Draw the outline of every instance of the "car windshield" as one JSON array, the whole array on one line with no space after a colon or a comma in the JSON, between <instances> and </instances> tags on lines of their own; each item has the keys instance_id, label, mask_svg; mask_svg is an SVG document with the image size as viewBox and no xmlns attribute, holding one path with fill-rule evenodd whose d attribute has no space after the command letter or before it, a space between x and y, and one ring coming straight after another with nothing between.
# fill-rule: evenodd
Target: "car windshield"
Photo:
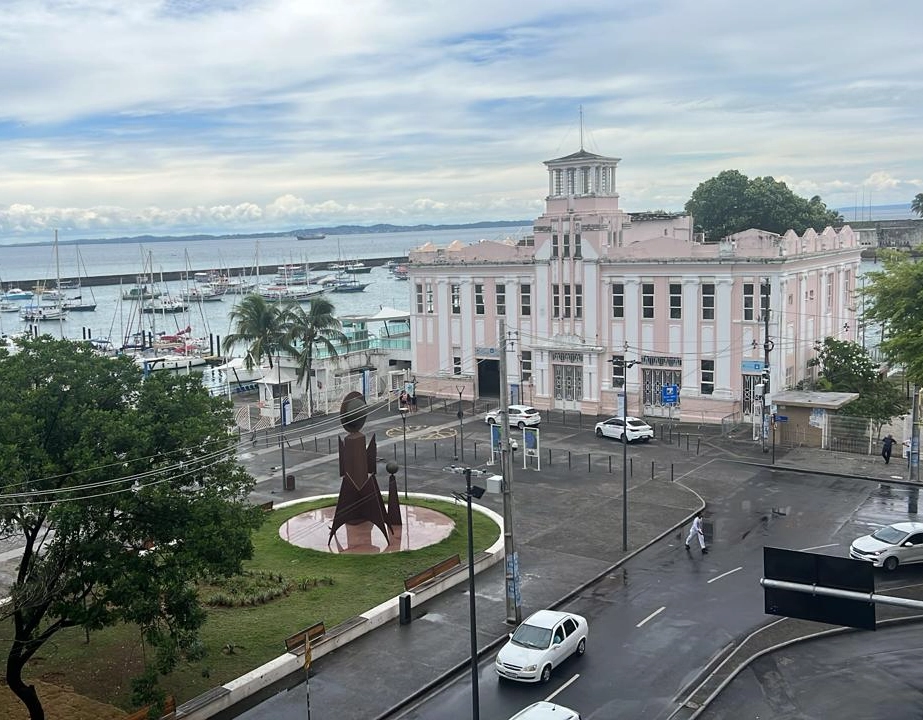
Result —
<instances>
[{"instance_id":1,"label":"car windshield","mask_svg":"<svg viewBox=\"0 0 923 720\"><path fill-rule=\"evenodd\" d=\"M874 539L890 544L897 544L902 540L906 533L900 531L890 526L886 526L875 532L872 536Z\"/></svg>"},{"instance_id":2,"label":"car windshield","mask_svg":"<svg viewBox=\"0 0 923 720\"><path fill-rule=\"evenodd\" d=\"M647 427L647 423L643 421L639 420L629 420L628 423L629 426L637 428L642 428Z\"/></svg>"},{"instance_id":3,"label":"car windshield","mask_svg":"<svg viewBox=\"0 0 923 720\"><path fill-rule=\"evenodd\" d=\"M549 647L551 638L551 630L525 624L521 624L514 633L511 639L516 644L526 647L541 649L545 649Z\"/></svg>"}]
</instances>

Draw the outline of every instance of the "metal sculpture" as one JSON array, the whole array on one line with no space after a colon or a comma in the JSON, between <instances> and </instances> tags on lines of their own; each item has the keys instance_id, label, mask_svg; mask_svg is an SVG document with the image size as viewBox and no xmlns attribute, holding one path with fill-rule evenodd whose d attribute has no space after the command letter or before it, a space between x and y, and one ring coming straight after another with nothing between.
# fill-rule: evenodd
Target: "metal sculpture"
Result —
<instances>
[{"instance_id":1,"label":"metal sculpture","mask_svg":"<svg viewBox=\"0 0 923 720\"><path fill-rule=\"evenodd\" d=\"M353 525L370 522L381 530L390 545L390 526L376 475L377 447L374 434L366 447L366 439L361 430L365 423L368 409L362 394L358 392L350 392L343 400L340 411L341 424L347 432L346 438L338 438L339 468L342 480L336 508L328 540L328 547L339 527L345 524Z\"/></svg>"}]
</instances>

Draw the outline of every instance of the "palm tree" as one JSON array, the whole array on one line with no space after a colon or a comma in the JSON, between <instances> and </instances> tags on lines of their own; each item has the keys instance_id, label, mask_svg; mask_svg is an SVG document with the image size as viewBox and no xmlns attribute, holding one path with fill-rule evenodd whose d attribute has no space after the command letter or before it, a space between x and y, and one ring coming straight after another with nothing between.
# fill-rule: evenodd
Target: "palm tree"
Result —
<instances>
[{"instance_id":1,"label":"palm tree","mask_svg":"<svg viewBox=\"0 0 923 720\"><path fill-rule=\"evenodd\" d=\"M270 370L273 368L273 355L285 350L290 350L290 346L286 344L285 309L278 303L271 303L257 293L247 294L230 314L230 319L234 326L234 332L227 335L224 339L222 345L225 352L230 352L236 343L249 343L245 364L248 369L261 362L264 356L268 358Z\"/></svg>"},{"instance_id":2,"label":"palm tree","mask_svg":"<svg viewBox=\"0 0 923 720\"><path fill-rule=\"evenodd\" d=\"M923 218L923 193L918 193L914 198L911 205L911 210L920 217Z\"/></svg>"},{"instance_id":3,"label":"palm tree","mask_svg":"<svg viewBox=\"0 0 923 720\"><path fill-rule=\"evenodd\" d=\"M315 348L324 348L333 359L338 357L336 343L348 346L348 339L342 331L342 324L334 315L334 304L324 296L312 298L307 308L294 302L286 304L284 312L284 325L286 330L285 343L296 353L297 371L297 378L300 383L307 377L310 413L314 413L313 385L311 381L315 351Z\"/></svg>"}]
</instances>

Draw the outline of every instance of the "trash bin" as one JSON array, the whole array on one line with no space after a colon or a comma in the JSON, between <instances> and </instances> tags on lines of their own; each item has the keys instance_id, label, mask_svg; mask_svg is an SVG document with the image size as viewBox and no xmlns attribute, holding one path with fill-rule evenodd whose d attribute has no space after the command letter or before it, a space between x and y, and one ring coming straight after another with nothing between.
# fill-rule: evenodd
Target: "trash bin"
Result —
<instances>
[{"instance_id":1,"label":"trash bin","mask_svg":"<svg viewBox=\"0 0 923 720\"><path fill-rule=\"evenodd\" d=\"M399 596L399 619L400 625L410 624L412 619L411 614L411 603L412 595L405 592Z\"/></svg>"},{"instance_id":2,"label":"trash bin","mask_svg":"<svg viewBox=\"0 0 923 720\"><path fill-rule=\"evenodd\" d=\"M295 475L290 474L285 477L284 488L287 491L291 491L295 489Z\"/></svg>"}]
</instances>

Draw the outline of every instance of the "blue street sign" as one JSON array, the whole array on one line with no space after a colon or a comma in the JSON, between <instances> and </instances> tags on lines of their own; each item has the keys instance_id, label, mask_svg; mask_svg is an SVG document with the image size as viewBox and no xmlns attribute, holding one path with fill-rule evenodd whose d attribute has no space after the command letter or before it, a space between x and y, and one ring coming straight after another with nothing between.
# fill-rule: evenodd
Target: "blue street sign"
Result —
<instances>
[{"instance_id":1,"label":"blue street sign","mask_svg":"<svg viewBox=\"0 0 923 720\"><path fill-rule=\"evenodd\" d=\"M662 404L669 405L674 405L678 403L678 397L679 389L677 385L674 384L661 387Z\"/></svg>"},{"instance_id":2,"label":"blue street sign","mask_svg":"<svg viewBox=\"0 0 923 720\"><path fill-rule=\"evenodd\" d=\"M788 416L780 415L776 415L775 418L776 422L781 423L785 423L789 420Z\"/></svg>"}]
</instances>

